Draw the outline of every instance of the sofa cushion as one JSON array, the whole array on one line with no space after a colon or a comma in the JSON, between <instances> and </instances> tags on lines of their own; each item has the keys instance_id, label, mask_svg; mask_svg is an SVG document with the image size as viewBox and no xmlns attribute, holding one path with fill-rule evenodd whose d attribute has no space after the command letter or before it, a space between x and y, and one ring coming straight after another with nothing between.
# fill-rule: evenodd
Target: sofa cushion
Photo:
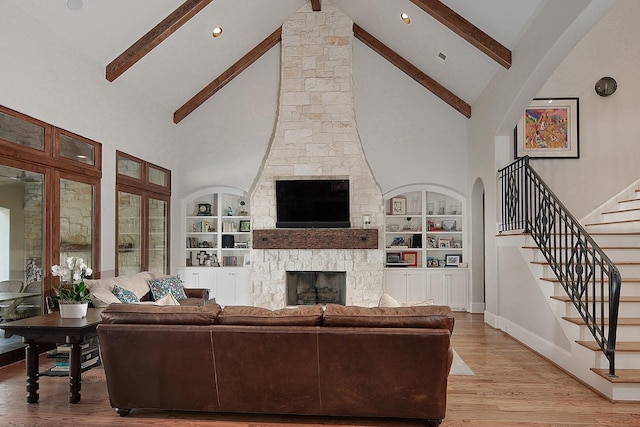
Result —
<instances>
[{"instance_id":1,"label":"sofa cushion","mask_svg":"<svg viewBox=\"0 0 640 427\"><path fill-rule=\"evenodd\" d=\"M274 310L259 307L239 306L226 306L218 317L216 323L223 325L241 325L256 326L260 325L269 326L319 326L322 322L322 306L317 305L311 306L304 306Z\"/></svg>"},{"instance_id":2,"label":"sofa cushion","mask_svg":"<svg viewBox=\"0 0 640 427\"><path fill-rule=\"evenodd\" d=\"M112 292L117 298L120 302L125 303L136 303L140 301L138 297L131 291L127 289L122 288L117 285L115 285Z\"/></svg>"},{"instance_id":3,"label":"sofa cushion","mask_svg":"<svg viewBox=\"0 0 640 427\"><path fill-rule=\"evenodd\" d=\"M111 304L101 312L102 323L121 324L153 324L176 325L212 325L221 310L219 304L212 304L201 306L168 306L137 304Z\"/></svg>"},{"instance_id":4,"label":"sofa cushion","mask_svg":"<svg viewBox=\"0 0 640 427\"><path fill-rule=\"evenodd\" d=\"M120 303L121 301L110 291L105 288L100 286L96 286L90 291L90 295L93 306L97 308L103 308L112 303Z\"/></svg>"},{"instance_id":5,"label":"sofa cushion","mask_svg":"<svg viewBox=\"0 0 640 427\"><path fill-rule=\"evenodd\" d=\"M341 327L376 327L449 329L452 333L454 324L454 318L450 307L434 305L403 307L369 307L345 306L334 304L328 304L323 314L323 322L324 326Z\"/></svg>"},{"instance_id":6,"label":"sofa cushion","mask_svg":"<svg viewBox=\"0 0 640 427\"><path fill-rule=\"evenodd\" d=\"M149 283L154 300L161 300L166 294L170 293L174 296L176 300L182 300L187 298L184 289L182 281L179 276L171 276L167 277L162 277L155 279L149 280Z\"/></svg>"},{"instance_id":7,"label":"sofa cushion","mask_svg":"<svg viewBox=\"0 0 640 427\"><path fill-rule=\"evenodd\" d=\"M180 305L180 301L179 303L175 298L172 293L169 292L163 297L153 302L157 305L172 306Z\"/></svg>"},{"instance_id":8,"label":"sofa cushion","mask_svg":"<svg viewBox=\"0 0 640 427\"><path fill-rule=\"evenodd\" d=\"M378 305L380 307L400 307L401 305L397 300L390 295L386 293L383 292Z\"/></svg>"},{"instance_id":9,"label":"sofa cushion","mask_svg":"<svg viewBox=\"0 0 640 427\"><path fill-rule=\"evenodd\" d=\"M133 292L140 301L150 290L148 281L154 278L150 272L140 272L134 274L108 278L98 279L86 279L85 282L90 291L93 292L100 288L103 288L111 292L116 285L123 289L126 289Z\"/></svg>"}]
</instances>

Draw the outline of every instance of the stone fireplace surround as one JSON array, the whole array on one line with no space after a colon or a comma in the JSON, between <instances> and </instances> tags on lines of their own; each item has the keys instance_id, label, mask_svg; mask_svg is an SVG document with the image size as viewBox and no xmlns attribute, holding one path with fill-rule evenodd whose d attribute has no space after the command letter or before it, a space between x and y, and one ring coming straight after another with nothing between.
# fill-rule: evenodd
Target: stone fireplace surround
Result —
<instances>
[{"instance_id":1,"label":"stone fireplace surround","mask_svg":"<svg viewBox=\"0 0 640 427\"><path fill-rule=\"evenodd\" d=\"M338 271L346 273L346 305L375 306L381 294L383 281L383 243L379 228L383 223L383 196L366 159L357 130L353 100L352 63L353 22L326 0L320 12L313 12L309 2L285 20L282 27L280 96L275 131L251 195L254 246L251 261L252 284L251 301L253 305L274 309L286 306L286 271ZM363 247L336 248L330 245L288 248L259 248L260 233L269 232L276 241L282 229L276 229L275 180L288 178L321 179L350 179L350 218L353 229L347 232L374 231L377 244ZM373 230L360 229L365 214L370 216ZM296 231L309 233L308 242L318 230L299 229Z\"/></svg>"}]
</instances>

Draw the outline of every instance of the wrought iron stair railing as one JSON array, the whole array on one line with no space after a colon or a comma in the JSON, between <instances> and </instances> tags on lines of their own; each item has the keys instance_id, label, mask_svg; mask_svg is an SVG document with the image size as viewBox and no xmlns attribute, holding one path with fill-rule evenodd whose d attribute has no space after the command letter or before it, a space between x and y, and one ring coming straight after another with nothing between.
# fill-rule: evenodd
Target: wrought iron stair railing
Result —
<instances>
[{"instance_id":1,"label":"wrought iron stair railing","mask_svg":"<svg viewBox=\"0 0 640 427\"><path fill-rule=\"evenodd\" d=\"M615 354L621 284L621 276L619 270L583 227L569 212L529 164L529 158L525 157L515 161L498 172L499 184L501 189L502 201L500 232L521 230L530 234L544 256L548 264L571 300L597 343L609 362L609 376L615 377Z\"/></svg>"}]
</instances>

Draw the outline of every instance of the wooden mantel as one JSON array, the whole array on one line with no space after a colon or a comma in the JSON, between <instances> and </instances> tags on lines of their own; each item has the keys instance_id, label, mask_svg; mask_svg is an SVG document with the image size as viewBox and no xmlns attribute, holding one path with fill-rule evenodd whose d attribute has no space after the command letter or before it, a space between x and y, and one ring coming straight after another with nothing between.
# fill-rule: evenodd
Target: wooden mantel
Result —
<instances>
[{"instance_id":1,"label":"wooden mantel","mask_svg":"<svg viewBox=\"0 0 640 427\"><path fill-rule=\"evenodd\" d=\"M348 228L306 228L284 229L254 229L253 234L252 245L253 249L378 249L378 229Z\"/></svg>"}]
</instances>

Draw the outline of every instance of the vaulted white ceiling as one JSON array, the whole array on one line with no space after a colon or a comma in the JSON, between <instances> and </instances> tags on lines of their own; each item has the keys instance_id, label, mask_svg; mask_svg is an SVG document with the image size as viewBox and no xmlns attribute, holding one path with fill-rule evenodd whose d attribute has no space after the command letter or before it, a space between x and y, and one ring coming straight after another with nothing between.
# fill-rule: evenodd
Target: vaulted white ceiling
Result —
<instances>
[{"instance_id":1,"label":"vaulted white ceiling","mask_svg":"<svg viewBox=\"0 0 640 427\"><path fill-rule=\"evenodd\" d=\"M214 0L210 4L113 82L108 84L121 86L153 100L170 111L176 110L280 26L285 19L309 0ZM472 106L501 65L467 42L408 0L322 0L332 2L358 25L467 103ZM83 0L80 10L69 10L63 0L5 0L13 3L68 41L81 53L100 63L102 69L182 4L184 0ZM546 0L442 0L443 3L508 49L513 49ZM219 26L225 30L221 38L211 37L212 29ZM404 12L410 15L411 25L403 23L399 15ZM439 52L447 56L444 62L438 58Z\"/></svg>"}]
</instances>

